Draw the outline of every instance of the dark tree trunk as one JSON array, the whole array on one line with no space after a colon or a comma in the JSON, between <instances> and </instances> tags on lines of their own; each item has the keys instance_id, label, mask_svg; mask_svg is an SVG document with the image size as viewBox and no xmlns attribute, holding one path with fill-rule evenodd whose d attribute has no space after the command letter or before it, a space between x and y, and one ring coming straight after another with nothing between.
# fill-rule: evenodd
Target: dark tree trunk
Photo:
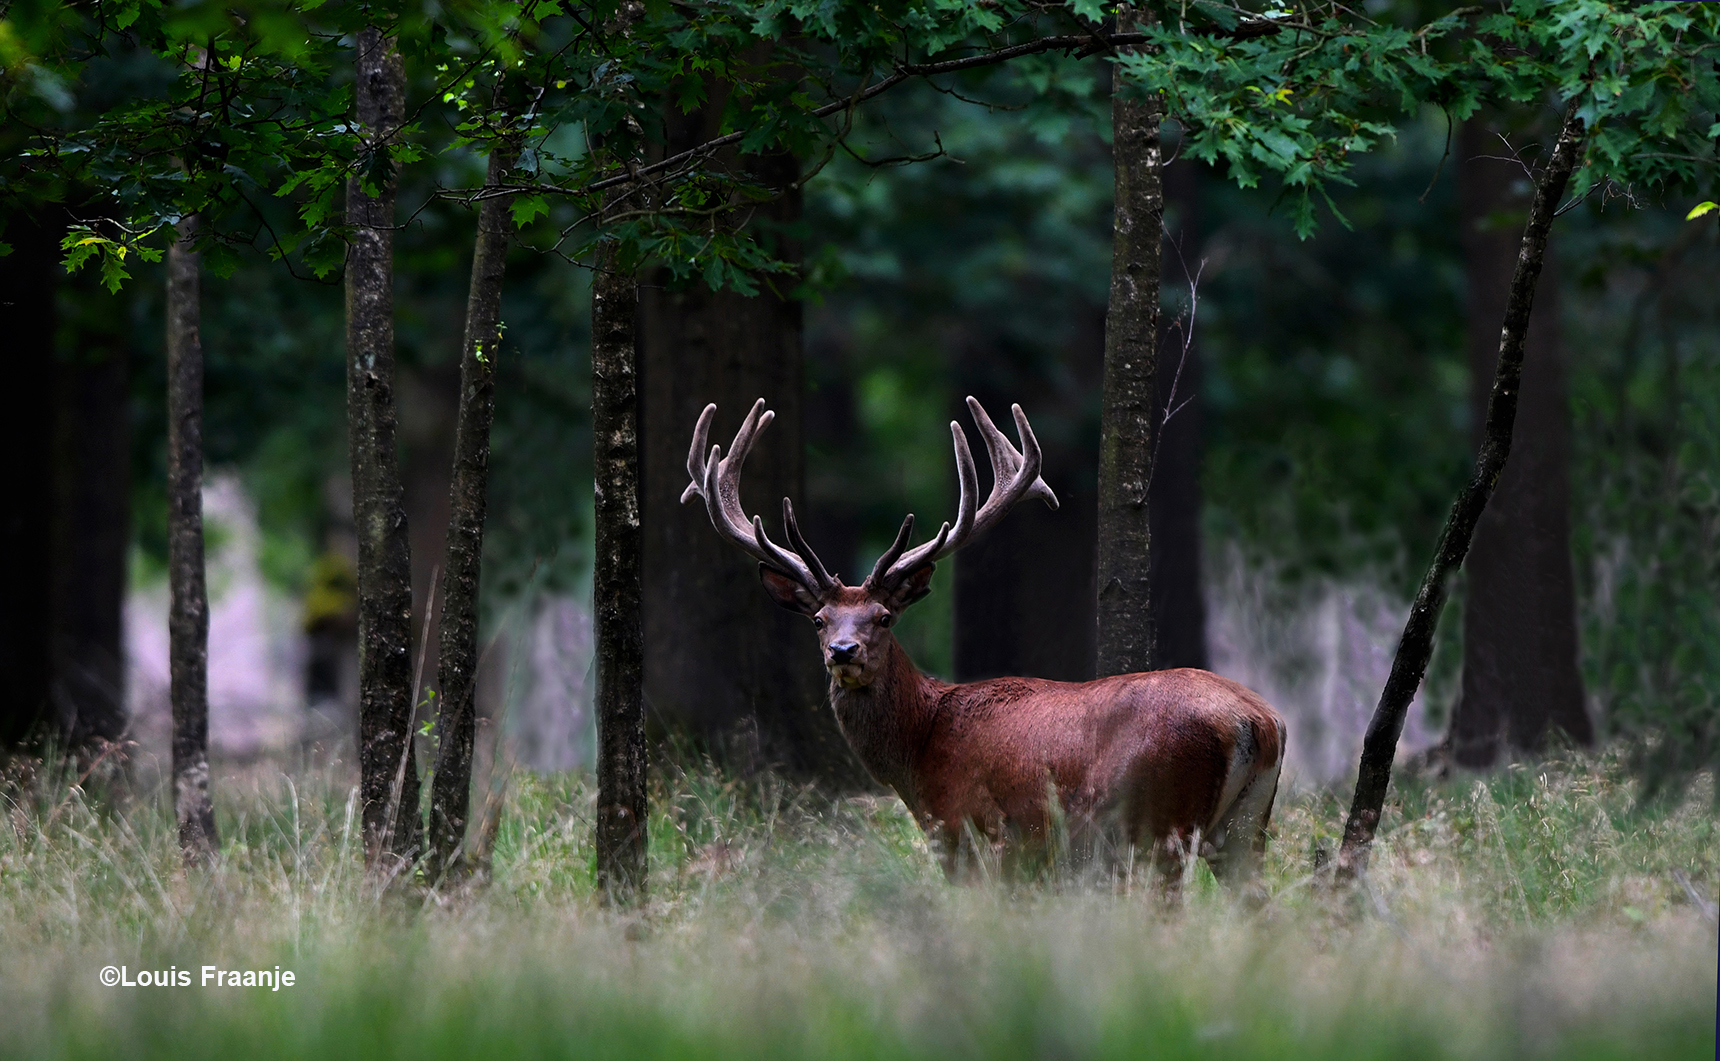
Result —
<instances>
[{"instance_id":1,"label":"dark tree trunk","mask_svg":"<svg viewBox=\"0 0 1720 1061\"><path fill-rule=\"evenodd\" d=\"M3 419L4 446L13 470L11 501L0 520L0 543L15 560L0 577L0 670L7 675L7 702L0 720L0 752L49 738L77 751L100 755L126 732L122 621L129 541L130 462L128 412L130 325L125 313L129 300L111 295L89 273L60 284L63 211L45 207L37 218L15 218L6 235L15 251L0 261L0 290L4 290L3 332L21 355L14 359L14 388L20 399ZM68 301L72 327L59 336L57 302Z\"/></svg>"},{"instance_id":2,"label":"dark tree trunk","mask_svg":"<svg viewBox=\"0 0 1720 1061\"><path fill-rule=\"evenodd\" d=\"M508 242L508 215L506 199L486 199L479 214L460 365L460 401L441 598L438 653L439 744L430 811L430 879L456 867L467 824L476 722L475 695L479 657L478 614L481 564L487 496L490 437L495 405L494 366L501 343L500 313ZM500 146L490 155L486 184L499 184L512 166L515 151Z\"/></svg>"},{"instance_id":3,"label":"dark tree trunk","mask_svg":"<svg viewBox=\"0 0 1720 1061\"><path fill-rule=\"evenodd\" d=\"M772 428L747 462L746 509L774 522L786 495L803 511L804 472L802 306L769 290L749 299L731 291L713 292L700 281L672 291L659 282L640 291L644 466L646 690L655 723L736 756L744 768L770 763L797 777L849 785L859 773L824 702L827 684L813 632L804 618L773 606L759 585L756 565L716 536L702 507L678 503L686 482L686 447L699 413L708 402L720 408L714 432L731 431L755 400L763 396L777 413ZM801 251L783 230L800 219L798 192L759 209L754 223L775 227L777 256L795 262ZM709 138L723 109L720 98L697 113L670 121L670 153ZM774 188L795 181L799 164L789 155L753 160L754 174ZM777 277L778 288L792 287L793 280Z\"/></svg>"},{"instance_id":4,"label":"dark tree trunk","mask_svg":"<svg viewBox=\"0 0 1720 1061\"><path fill-rule=\"evenodd\" d=\"M203 361L200 337L200 256L191 249L198 222L194 215L180 222L168 259L167 326L168 482L170 611L169 615L174 803L182 853L188 864L207 863L219 848L210 793L208 753L207 647L209 615L205 576L202 498L203 447L202 443Z\"/></svg>"},{"instance_id":5,"label":"dark tree trunk","mask_svg":"<svg viewBox=\"0 0 1720 1061\"><path fill-rule=\"evenodd\" d=\"M347 183L347 216L353 235L346 268L349 445L358 543L359 728L360 781L367 856L373 866L389 851L404 858L414 858L420 843L419 790L411 733L413 677L410 657L412 600L409 538L396 450L392 268L395 176L392 166L377 196L367 195L356 177ZM404 104L404 71L401 56L374 26L357 34L356 75L357 119L369 143L380 149L401 123Z\"/></svg>"},{"instance_id":6,"label":"dark tree trunk","mask_svg":"<svg viewBox=\"0 0 1720 1061\"><path fill-rule=\"evenodd\" d=\"M1574 101L1566 112L1552 155L1538 178L1505 305L1497 361L1482 439L1471 479L1454 504L1410 612L1382 696L1365 735L1356 790L1346 824L1338 865L1340 875L1351 878L1365 870L1368 852L1379 823L1397 745L1410 706L1431 657L1436 624L1446 597L1448 576L1462 565L1479 521L1509 457L1522 378L1527 334L1550 228L1573 169L1582 154L1585 132Z\"/></svg>"},{"instance_id":7,"label":"dark tree trunk","mask_svg":"<svg viewBox=\"0 0 1720 1061\"><path fill-rule=\"evenodd\" d=\"M435 720L434 698L428 691L436 687L439 668L440 625L443 611L442 578L452 508L450 504L461 397L460 365L457 357L441 364L397 364L394 390L397 413L397 447L402 483L402 503L409 530L408 543L411 561L412 639L411 651L414 712L411 731L421 734L423 722ZM463 305L439 310L447 315L441 333L463 337ZM426 740L415 736L415 756L432 755Z\"/></svg>"},{"instance_id":8,"label":"dark tree trunk","mask_svg":"<svg viewBox=\"0 0 1720 1061\"><path fill-rule=\"evenodd\" d=\"M14 216L4 235L15 249L0 261L0 317L12 356L8 358L10 399L0 420L0 441L9 466L8 503L0 507L0 554L7 558L0 571L0 674L6 675L6 694L0 698L0 752L17 750L46 736L50 727L51 627L42 617L51 614L51 571L53 488L53 390L57 317L55 309L63 218L57 209L42 208L34 217Z\"/></svg>"},{"instance_id":9,"label":"dark tree trunk","mask_svg":"<svg viewBox=\"0 0 1720 1061\"><path fill-rule=\"evenodd\" d=\"M859 552L863 507L841 471L857 453L861 442L849 337L846 332L815 329L809 337L804 362L808 374L803 412L807 458L804 514L797 504L796 517L821 558L833 570L847 572L861 571ZM814 473L819 468L828 469L822 479Z\"/></svg>"},{"instance_id":10,"label":"dark tree trunk","mask_svg":"<svg viewBox=\"0 0 1720 1061\"><path fill-rule=\"evenodd\" d=\"M1181 322L1161 320L1161 363L1156 374L1156 421L1160 421L1149 493L1151 604L1156 641L1153 665L1164 669L1183 667L1206 669L1209 665L1202 574L1202 545L1200 476L1203 373L1195 324L1185 311ZM1199 173L1194 162L1184 160L1164 168L1164 198L1175 216L1167 237L1172 243L1172 284L1185 285L1200 269Z\"/></svg>"},{"instance_id":11,"label":"dark tree trunk","mask_svg":"<svg viewBox=\"0 0 1720 1061\"><path fill-rule=\"evenodd\" d=\"M1024 505L982 537L965 546L955 557L954 667L957 682L991 677L1021 675L1079 682L1093 677L1093 587L1094 498L1091 486L1068 477L1054 481L1056 468L1047 460L1045 476L1059 494L1060 506L1054 513L1040 505Z\"/></svg>"},{"instance_id":12,"label":"dark tree trunk","mask_svg":"<svg viewBox=\"0 0 1720 1061\"><path fill-rule=\"evenodd\" d=\"M52 580L53 698L61 732L81 754L103 755L126 731L123 613L128 563L131 468L129 428L129 353L132 325L128 312L131 298L106 291L92 269L70 279L59 292L70 326L62 331L62 346L53 357L54 477ZM107 755L106 763L117 765L122 757Z\"/></svg>"},{"instance_id":13,"label":"dark tree trunk","mask_svg":"<svg viewBox=\"0 0 1720 1061\"><path fill-rule=\"evenodd\" d=\"M1151 670L1156 639L1151 604L1149 486L1152 479L1152 446L1160 288L1163 202L1160 148L1161 101L1155 96L1139 96L1119 77L1113 79L1112 115L1115 182L1113 257L1102 388L1097 512L1097 672L1100 676ZM1133 16L1126 10L1117 28L1124 33L1133 29Z\"/></svg>"},{"instance_id":14,"label":"dark tree trunk","mask_svg":"<svg viewBox=\"0 0 1720 1061\"><path fill-rule=\"evenodd\" d=\"M593 601L598 738L598 799L596 833L599 889L608 902L628 902L644 895L647 881L646 772L643 709L644 649L642 611L639 403L635 330L638 288L632 274L623 270L612 244L601 252L593 282L592 333L594 468L594 533Z\"/></svg>"},{"instance_id":15,"label":"dark tree trunk","mask_svg":"<svg viewBox=\"0 0 1720 1061\"><path fill-rule=\"evenodd\" d=\"M998 354L1000 338L981 331L967 342L960 358L958 398L972 393L996 417L1018 400L1032 420L1043 451L1043 476L1057 493L1061 504L1055 512L1040 504L1023 505L954 555L954 656L955 680L966 681L1015 674L1078 682L1093 677L1094 629L1095 498L1093 469L1098 451L1089 402L1097 388L1104 345L1104 315L1101 306L1059 307L1074 318L1068 344L1055 359L1056 374L1072 377L1072 385L1060 391L1054 378L1038 364L1010 366ZM965 407L950 411L972 434Z\"/></svg>"},{"instance_id":16,"label":"dark tree trunk","mask_svg":"<svg viewBox=\"0 0 1720 1061\"><path fill-rule=\"evenodd\" d=\"M1466 565L1462 689L1449 726L1453 761L1466 767L1490 767L1504 747L1524 750L1538 748L1551 724L1585 745L1594 739L1579 673L1574 581L1569 542L1570 425L1555 276L1548 261L1526 338L1516 443L1476 531ZM1497 323L1504 315L1515 247L1509 218L1520 217L1527 204L1514 190L1522 171L1513 161L1497 158L1499 142L1485 121L1466 122L1459 140L1462 229L1468 277L1468 345L1472 375L1472 405L1477 426L1485 420L1489 381L1498 349Z\"/></svg>"}]
</instances>

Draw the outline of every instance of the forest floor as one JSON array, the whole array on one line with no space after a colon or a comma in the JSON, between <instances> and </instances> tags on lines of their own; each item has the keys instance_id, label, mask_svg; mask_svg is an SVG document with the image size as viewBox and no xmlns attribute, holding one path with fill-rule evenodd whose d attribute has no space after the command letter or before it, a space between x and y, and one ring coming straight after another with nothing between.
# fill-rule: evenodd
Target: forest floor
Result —
<instances>
[{"instance_id":1,"label":"forest floor","mask_svg":"<svg viewBox=\"0 0 1720 1061\"><path fill-rule=\"evenodd\" d=\"M707 766L663 768L654 779L651 899L641 911L617 914L594 901L590 788L584 776L515 777L504 802L489 880L450 894L377 886L362 874L350 791L333 773L293 776L258 768L217 779L224 854L208 872L183 871L164 797L133 796L123 811L61 783L12 788L0 837L0 1057L216 1059L367 1057L782 1058L1712 1058L1715 1049L1716 939L1712 902L1720 861L1712 778L1704 776L1677 797L1643 805L1617 756L1559 758L1394 790L1366 888L1334 895L1311 879L1313 851L1334 845L1343 807L1329 792L1281 796L1264 876L1269 902L1242 904L1198 869L1173 909L1149 886L1099 890L1055 878L964 887L948 886L896 799L827 800L768 776L737 780ZM286 988L202 986L203 969L292 971ZM108 965L186 975L190 987L103 987Z\"/></svg>"}]
</instances>

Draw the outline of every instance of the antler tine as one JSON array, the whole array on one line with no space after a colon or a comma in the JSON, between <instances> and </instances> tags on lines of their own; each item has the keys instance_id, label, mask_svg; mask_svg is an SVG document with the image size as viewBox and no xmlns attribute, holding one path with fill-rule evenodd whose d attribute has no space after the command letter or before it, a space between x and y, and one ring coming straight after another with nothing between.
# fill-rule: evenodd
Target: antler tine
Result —
<instances>
[{"instance_id":1,"label":"antler tine","mask_svg":"<svg viewBox=\"0 0 1720 1061\"><path fill-rule=\"evenodd\" d=\"M905 518L893 543L879 558L872 572L862 584L869 587L880 585L889 573L892 567L903 553L911 537L916 516L910 513Z\"/></svg>"},{"instance_id":2,"label":"antler tine","mask_svg":"<svg viewBox=\"0 0 1720 1061\"><path fill-rule=\"evenodd\" d=\"M802 558L783 549L770 540L764 531L761 517L753 516L751 524L754 541L757 547L769 558L766 562L771 566L795 578L814 593L822 591L816 579Z\"/></svg>"},{"instance_id":3,"label":"antler tine","mask_svg":"<svg viewBox=\"0 0 1720 1061\"><path fill-rule=\"evenodd\" d=\"M1031 475L1020 473L1021 477L1030 480L1022 497L1039 497L1054 511L1059 508L1059 502L1054 492L1042 478L1042 452L1027 416L1019 404L1012 404L1012 413L1017 425L1018 437L1023 438L1024 450L1029 452L1027 459L1031 459L1033 468Z\"/></svg>"},{"instance_id":4,"label":"antler tine","mask_svg":"<svg viewBox=\"0 0 1720 1061\"><path fill-rule=\"evenodd\" d=\"M734 464L734 476L738 482L739 467L750 453L753 442L774 419L775 413L765 408L765 400L759 397L749 411L731 444L727 459Z\"/></svg>"},{"instance_id":5,"label":"antler tine","mask_svg":"<svg viewBox=\"0 0 1720 1061\"><path fill-rule=\"evenodd\" d=\"M1016 451L976 399L970 396L965 400L986 445L994 475L993 487L988 501L1004 487L1005 477L1012 477L1023 461L1022 455Z\"/></svg>"},{"instance_id":6,"label":"antler tine","mask_svg":"<svg viewBox=\"0 0 1720 1061\"><path fill-rule=\"evenodd\" d=\"M774 420L774 413L764 409L763 398L757 400L747 414L730 445L728 453L719 462L716 447L712 451L712 460L707 463L708 503L714 502L733 536L739 542L751 541L753 537L751 521L742 508L739 493L739 475L755 439Z\"/></svg>"},{"instance_id":7,"label":"antler tine","mask_svg":"<svg viewBox=\"0 0 1720 1061\"><path fill-rule=\"evenodd\" d=\"M925 563L937 561L955 552L974 536L992 526L1015 504L1029 496L1041 497L1053 510L1058 507L1056 496L1040 476L1042 453L1020 404L1011 406L1022 448L1018 451L996 427L977 400L970 396L966 401L985 440L992 465L994 482L990 495L976 513L973 506L977 492L977 477L964 433L956 422L952 424L961 490L959 515L953 534L948 526L933 540L898 556L886 555L892 562L875 570L874 579L880 582L892 582Z\"/></svg>"},{"instance_id":8,"label":"antler tine","mask_svg":"<svg viewBox=\"0 0 1720 1061\"><path fill-rule=\"evenodd\" d=\"M1016 501L1032 496L1042 498L1053 511L1060 506L1055 494L1040 476L1042 452L1030 424L1019 404L1012 405L1011 410L1023 446L1019 452L990 419L977 400L970 395L967 402L986 441L993 461L994 485L981 512L990 517L1000 515L998 502L1005 509ZM1023 493L1012 501L1004 500L1020 487L1019 480L1026 480L1028 484Z\"/></svg>"},{"instance_id":9,"label":"antler tine","mask_svg":"<svg viewBox=\"0 0 1720 1061\"><path fill-rule=\"evenodd\" d=\"M716 412L716 405L712 403L706 406L701 413L696 425L688 458L687 468L691 481L681 496L681 503L685 504L693 497L701 494L705 476L705 461L701 460L708 441L709 430Z\"/></svg>"},{"instance_id":10,"label":"antler tine","mask_svg":"<svg viewBox=\"0 0 1720 1061\"><path fill-rule=\"evenodd\" d=\"M820 590L828 589L838 584L840 580L830 574L805 539L801 532L794 514L791 500L787 497L783 497L783 523L790 548L804 560L814 578L818 580Z\"/></svg>"},{"instance_id":11,"label":"antler tine","mask_svg":"<svg viewBox=\"0 0 1720 1061\"><path fill-rule=\"evenodd\" d=\"M955 551L970 535L975 527L977 495L977 474L965 433L957 422L951 421L950 425L957 464L959 488L958 513L955 525L943 524L939 534L929 541L906 552L892 562L885 576L892 578L910 571L926 562L933 562Z\"/></svg>"},{"instance_id":12,"label":"antler tine","mask_svg":"<svg viewBox=\"0 0 1720 1061\"><path fill-rule=\"evenodd\" d=\"M766 409L762 397L753 404L724 456L720 445L711 444L708 454L703 453L717 406L707 404L696 425L688 460L688 469L691 481L681 496L683 504L698 496L704 500L708 516L718 533L761 562L802 583L809 590L821 594L831 583L818 560L818 575L801 556L775 545L764 533L761 519L746 516L739 497L739 474L755 440L773 422L775 413ZM800 537L795 527L793 537Z\"/></svg>"}]
</instances>

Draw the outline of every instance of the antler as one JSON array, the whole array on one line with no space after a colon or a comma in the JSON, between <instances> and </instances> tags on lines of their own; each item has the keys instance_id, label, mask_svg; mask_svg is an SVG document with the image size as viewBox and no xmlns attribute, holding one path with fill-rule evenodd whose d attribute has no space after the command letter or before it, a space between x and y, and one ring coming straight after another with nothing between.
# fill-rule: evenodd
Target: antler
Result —
<instances>
[{"instance_id":1,"label":"antler","mask_svg":"<svg viewBox=\"0 0 1720 1061\"><path fill-rule=\"evenodd\" d=\"M995 480L989 497L976 511L977 475L964 431L955 420L950 423L957 465L960 494L955 526L945 522L934 539L907 551L915 516L908 514L893 545L880 557L865 585L889 585L925 563L934 562L954 553L975 535L984 532L1001 519L1014 504L1030 496L1041 497L1053 511L1059 506L1055 494L1040 476L1041 450L1020 404L1011 407L1021 445L1018 451L996 427L975 397L969 396L966 403L985 441Z\"/></svg>"},{"instance_id":2,"label":"antler","mask_svg":"<svg viewBox=\"0 0 1720 1061\"><path fill-rule=\"evenodd\" d=\"M739 472L755 440L774 419L774 412L765 410L764 398L757 400L732 441L727 457L722 456L722 446L712 444L708 454L704 453L717 405L709 403L698 417L686 467L692 480L681 495L682 504L702 496L714 528L723 536L761 562L794 579L817 596L838 584L807 544L797 525L789 498L783 498L783 522L792 551L781 548L765 535L761 518L744 514L739 497Z\"/></svg>"}]
</instances>

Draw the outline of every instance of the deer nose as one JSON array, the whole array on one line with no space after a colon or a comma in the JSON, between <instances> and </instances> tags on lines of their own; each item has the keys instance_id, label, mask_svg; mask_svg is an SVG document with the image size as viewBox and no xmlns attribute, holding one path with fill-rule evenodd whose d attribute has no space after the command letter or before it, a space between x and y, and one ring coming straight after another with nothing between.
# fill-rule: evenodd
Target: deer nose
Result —
<instances>
[{"instance_id":1,"label":"deer nose","mask_svg":"<svg viewBox=\"0 0 1720 1061\"><path fill-rule=\"evenodd\" d=\"M859 649L858 643L853 642L832 643L829 650L830 654L830 660L832 664L846 664L852 662Z\"/></svg>"}]
</instances>

